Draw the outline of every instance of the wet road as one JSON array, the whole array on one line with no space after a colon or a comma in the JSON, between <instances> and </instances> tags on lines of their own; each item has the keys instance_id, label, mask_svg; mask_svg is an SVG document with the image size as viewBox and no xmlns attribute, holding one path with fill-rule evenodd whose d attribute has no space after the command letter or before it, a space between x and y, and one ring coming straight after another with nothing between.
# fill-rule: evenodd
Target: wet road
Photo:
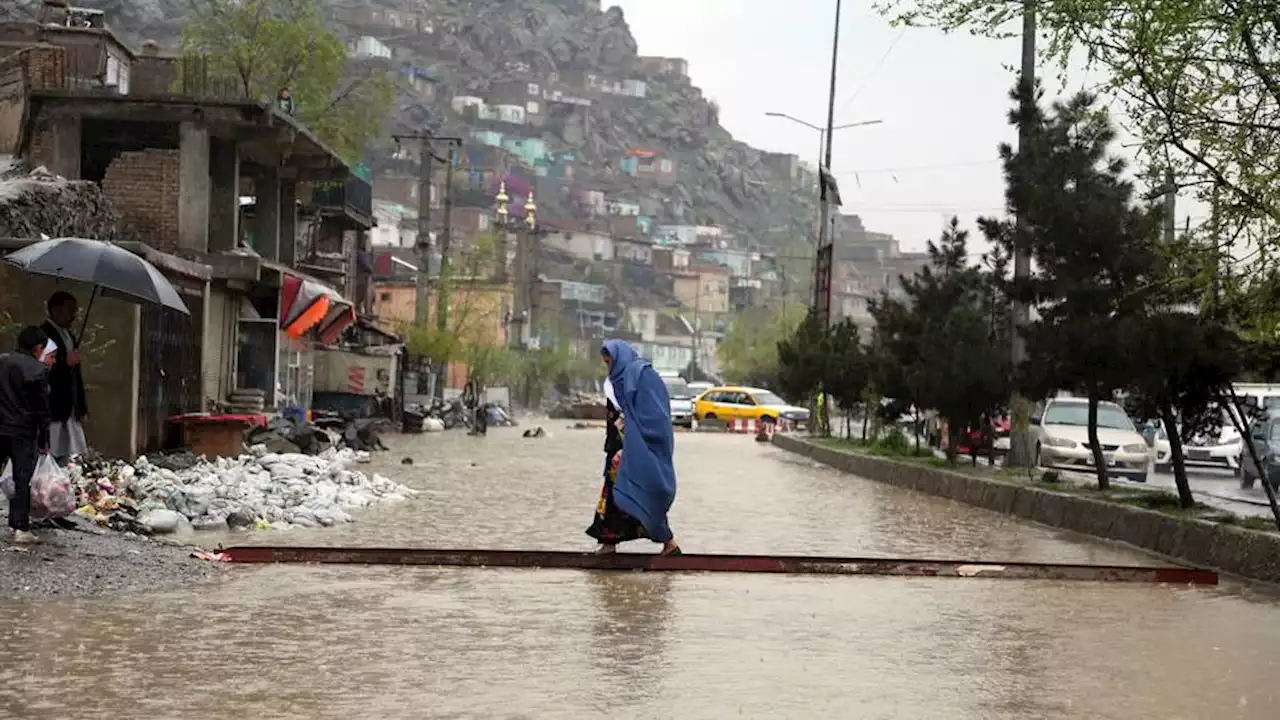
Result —
<instances>
[{"instance_id":1,"label":"wet road","mask_svg":"<svg viewBox=\"0 0 1280 720\"><path fill-rule=\"evenodd\" d=\"M1212 589L1073 583L881 578L615 574L564 571L280 566L238 573L224 583L176 592L123 598L0 605L0 717L582 718L604 716L670 718L1273 718L1280 695L1280 602L1239 587ZM676 439L681 486L672 524L690 551L905 555L1144 564L1151 558L946 501L851 478L741 436L681 435ZM392 440L394 451L378 456L382 470L423 491L409 504L367 512L354 526L239 537L242 542L590 549L586 526L599 491L600 431L571 431L549 422L552 438L522 439L517 430L496 430L485 440L453 433Z\"/></svg>"}]
</instances>

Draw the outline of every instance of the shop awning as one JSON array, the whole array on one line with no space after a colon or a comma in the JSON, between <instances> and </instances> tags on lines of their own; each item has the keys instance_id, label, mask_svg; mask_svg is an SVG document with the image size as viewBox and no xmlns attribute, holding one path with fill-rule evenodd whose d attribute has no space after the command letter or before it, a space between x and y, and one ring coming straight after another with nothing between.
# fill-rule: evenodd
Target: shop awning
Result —
<instances>
[{"instance_id":1,"label":"shop awning","mask_svg":"<svg viewBox=\"0 0 1280 720\"><path fill-rule=\"evenodd\" d=\"M353 305L334 290L316 280L286 271L281 274L280 313L280 327L290 338L299 339L314 330L324 344L334 342L348 326L354 323L356 318Z\"/></svg>"}]
</instances>

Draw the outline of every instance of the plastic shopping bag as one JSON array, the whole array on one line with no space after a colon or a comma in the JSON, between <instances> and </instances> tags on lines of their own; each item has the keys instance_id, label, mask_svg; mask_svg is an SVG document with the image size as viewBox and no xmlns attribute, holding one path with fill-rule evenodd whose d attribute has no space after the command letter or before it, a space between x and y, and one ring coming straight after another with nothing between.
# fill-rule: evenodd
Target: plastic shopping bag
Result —
<instances>
[{"instance_id":1,"label":"plastic shopping bag","mask_svg":"<svg viewBox=\"0 0 1280 720\"><path fill-rule=\"evenodd\" d=\"M31 517L35 519L44 519L61 518L71 514L76 510L75 493L72 486L69 473L58 465L50 454L41 454L31 482L32 496Z\"/></svg>"},{"instance_id":2,"label":"plastic shopping bag","mask_svg":"<svg viewBox=\"0 0 1280 720\"><path fill-rule=\"evenodd\" d=\"M2 472L0 472L0 491L2 491L6 498L12 498L15 492L13 474L12 461L7 461Z\"/></svg>"}]
</instances>

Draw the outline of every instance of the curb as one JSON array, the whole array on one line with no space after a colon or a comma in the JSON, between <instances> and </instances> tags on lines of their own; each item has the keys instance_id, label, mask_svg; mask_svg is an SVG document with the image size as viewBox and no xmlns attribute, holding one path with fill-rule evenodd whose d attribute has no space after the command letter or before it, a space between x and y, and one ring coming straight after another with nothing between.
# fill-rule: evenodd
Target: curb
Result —
<instances>
[{"instance_id":1,"label":"curb","mask_svg":"<svg viewBox=\"0 0 1280 720\"><path fill-rule=\"evenodd\" d=\"M795 436L774 435L773 444L859 477L954 500L1051 526L1128 544L1189 563L1264 582L1280 583L1280 534L1252 530L1195 519L1173 517L1155 511L922 465L868 456L828 447Z\"/></svg>"}]
</instances>

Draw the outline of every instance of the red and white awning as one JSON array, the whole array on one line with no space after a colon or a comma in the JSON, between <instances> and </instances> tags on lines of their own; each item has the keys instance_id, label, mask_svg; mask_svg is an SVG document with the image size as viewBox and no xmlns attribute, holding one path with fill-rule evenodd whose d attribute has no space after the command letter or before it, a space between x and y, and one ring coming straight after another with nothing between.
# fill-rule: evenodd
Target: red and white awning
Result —
<instances>
[{"instance_id":1,"label":"red and white awning","mask_svg":"<svg viewBox=\"0 0 1280 720\"><path fill-rule=\"evenodd\" d=\"M335 342L344 330L356 321L353 305L336 291L314 280L288 273L282 273L282 285L280 297L280 327L290 338L299 339L314 330L322 343L329 344Z\"/></svg>"}]
</instances>

